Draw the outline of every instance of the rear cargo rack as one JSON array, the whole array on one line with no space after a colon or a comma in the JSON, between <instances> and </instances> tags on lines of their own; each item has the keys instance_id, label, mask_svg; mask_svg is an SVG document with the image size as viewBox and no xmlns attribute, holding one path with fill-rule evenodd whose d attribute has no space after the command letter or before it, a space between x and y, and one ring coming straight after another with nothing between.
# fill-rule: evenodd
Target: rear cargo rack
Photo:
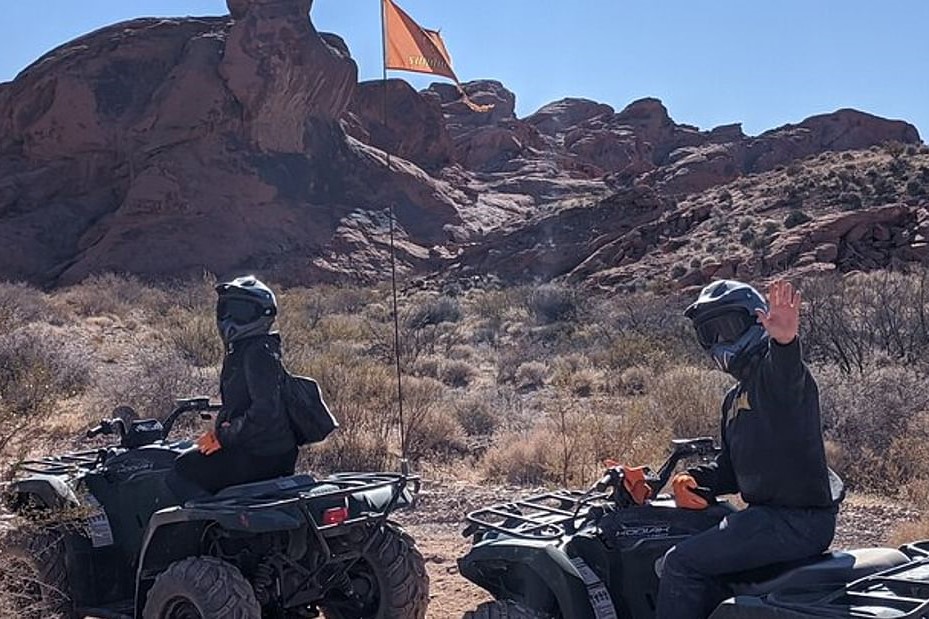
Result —
<instances>
[{"instance_id":1,"label":"rear cargo rack","mask_svg":"<svg viewBox=\"0 0 929 619\"><path fill-rule=\"evenodd\" d=\"M897 619L922 619L929 616L929 557L907 563L852 582L845 587L816 601L792 601L789 594L773 594L768 597L768 603L776 607L801 611L810 616L835 617L883 617Z\"/></svg>"},{"instance_id":2,"label":"rear cargo rack","mask_svg":"<svg viewBox=\"0 0 929 619\"><path fill-rule=\"evenodd\" d=\"M495 531L517 538L541 540L556 540L574 531L576 522L587 517L591 509L609 504L608 493L587 493L576 491L563 490L535 495L515 501L497 504L471 512L465 517L469 524L465 531L465 536L482 531Z\"/></svg>"},{"instance_id":3,"label":"rear cargo rack","mask_svg":"<svg viewBox=\"0 0 929 619\"><path fill-rule=\"evenodd\" d=\"M75 472L79 470L90 470L96 466L100 458L100 450L91 450L89 451L76 452L57 456L50 456L37 459L24 461L19 464L19 470L35 474L56 475L63 475Z\"/></svg>"}]
</instances>

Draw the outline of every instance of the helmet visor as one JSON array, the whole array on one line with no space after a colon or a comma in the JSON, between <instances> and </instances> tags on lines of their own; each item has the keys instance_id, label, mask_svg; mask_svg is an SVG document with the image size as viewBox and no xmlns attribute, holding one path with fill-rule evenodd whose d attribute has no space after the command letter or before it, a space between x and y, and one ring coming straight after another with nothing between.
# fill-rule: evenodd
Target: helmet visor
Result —
<instances>
[{"instance_id":1,"label":"helmet visor","mask_svg":"<svg viewBox=\"0 0 929 619\"><path fill-rule=\"evenodd\" d=\"M704 320L694 326L696 331L698 341L704 349L708 349L720 342L727 343L734 342L740 338L748 328L757 323L756 317L743 312L734 312L730 311Z\"/></svg>"},{"instance_id":2,"label":"helmet visor","mask_svg":"<svg viewBox=\"0 0 929 619\"><path fill-rule=\"evenodd\" d=\"M242 299L226 298L220 299L217 303L217 319L220 321L230 321L237 324L247 324L252 322L259 318L262 314L262 309L258 304Z\"/></svg>"}]
</instances>

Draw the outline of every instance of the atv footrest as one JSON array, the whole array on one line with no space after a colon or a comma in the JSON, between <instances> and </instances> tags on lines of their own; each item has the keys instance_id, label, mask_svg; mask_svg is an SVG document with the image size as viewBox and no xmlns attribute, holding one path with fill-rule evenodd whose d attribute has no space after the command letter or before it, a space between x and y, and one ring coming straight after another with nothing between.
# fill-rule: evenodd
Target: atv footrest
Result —
<instances>
[{"instance_id":1,"label":"atv footrest","mask_svg":"<svg viewBox=\"0 0 929 619\"><path fill-rule=\"evenodd\" d=\"M515 501L497 504L467 514L470 529L498 531L514 537L533 539L552 540L557 539L572 531L577 520L586 518L592 508L605 505L607 497L605 493L591 494L565 490L540 494Z\"/></svg>"}]
</instances>

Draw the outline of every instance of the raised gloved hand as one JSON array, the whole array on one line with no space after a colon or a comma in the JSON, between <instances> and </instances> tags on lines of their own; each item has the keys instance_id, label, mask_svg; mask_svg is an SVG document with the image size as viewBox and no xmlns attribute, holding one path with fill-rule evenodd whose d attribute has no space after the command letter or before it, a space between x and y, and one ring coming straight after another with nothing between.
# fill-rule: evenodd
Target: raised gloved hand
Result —
<instances>
[{"instance_id":1,"label":"raised gloved hand","mask_svg":"<svg viewBox=\"0 0 929 619\"><path fill-rule=\"evenodd\" d=\"M706 509L709 505L712 497L708 489L699 487L695 478L691 475L687 473L681 473L674 476L671 483L674 496L677 506L686 509L699 510Z\"/></svg>"},{"instance_id":2,"label":"raised gloved hand","mask_svg":"<svg viewBox=\"0 0 929 619\"><path fill-rule=\"evenodd\" d=\"M219 451L222 447L214 431L211 430L206 432L197 439L196 443L199 451L203 454L208 456Z\"/></svg>"}]
</instances>

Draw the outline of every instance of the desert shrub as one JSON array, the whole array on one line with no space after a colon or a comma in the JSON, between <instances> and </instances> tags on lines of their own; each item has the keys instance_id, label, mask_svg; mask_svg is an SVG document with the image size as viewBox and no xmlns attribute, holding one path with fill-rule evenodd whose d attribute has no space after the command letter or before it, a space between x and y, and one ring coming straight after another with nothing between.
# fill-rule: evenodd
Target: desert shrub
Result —
<instances>
[{"instance_id":1,"label":"desert shrub","mask_svg":"<svg viewBox=\"0 0 929 619\"><path fill-rule=\"evenodd\" d=\"M60 318L44 293L24 283L18 283L0 282L0 334L6 333L29 323L42 321L49 322L60 322Z\"/></svg>"},{"instance_id":2,"label":"desert shrub","mask_svg":"<svg viewBox=\"0 0 929 619\"><path fill-rule=\"evenodd\" d=\"M441 382L427 378L406 378L403 383L403 391L407 457L414 461L431 454L446 455L464 450L463 431L445 400L446 388Z\"/></svg>"},{"instance_id":3,"label":"desert shrub","mask_svg":"<svg viewBox=\"0 0 929 619\"><path fill-rule=\"evenodd\" d=\"M824 423L828 437L840 445L843 452L843 466L841 472L851 487L882 489L888 482L895 484L908 481L899 477L905 476L922 465L922 459L906 464L906 454L917 446L906 438L907 429L919 429L918 437L926 430L922 420L915 426L918 413L929 409L929 393L925 388L926 376L908 367L891 365L883 367L867 367L865 372L850 375L833 366L816 366L814 373L819 382ZM914 454L914 458L925 450L921 449Z\"/></svg>"},{"instance_id":4,"label":"desert shrub","mask_svg":"<svg viewBox=\"0 0 929 619\"><path fill-rule=\"evenodd\" d=\"M877 272L847 277L823 277L805 280L802 285L806 310L803 323L805 344L811 359L835 363L844 371L862 371L877 355L914 365L924 364L929 355L929 272L925 267L914 269L911 273Z\"/></svg>"},{"instance_id":5,"label":"desert shrub","mask_svg":"<svg viewBox=\"0 0 929 619\"><path fill-rule=\"evenodd\" d=\"M35 324L18 329L0 338L0 424L3 428L0 438L0 453L29 423L42 421L51 415L60 400L83 392L88 385L90 369L85 352L79 348L67 334L39 324Z\"/></svg>"},{"instance_id":6,"label":"desert shrub","mask_svg":"<svg viewBox=\"0 0 929 619\"><path fill-rule=\"evenodd\" d=\"M129 355L121 359L108 371L100 376L94 389L92 415L98 418L107 415L117 405L130 405L141 417L164 418L172 409L177 398L204 395L218 395L218 374L214 372L205 372L191 366L178 350L165 343L146 343L137 345Z\"/></svg>"},{"instance_id":7,"label":"desert shrub","mask_svg":"<svg viewBox=\"0 0 929 619\"><path fill-rule=\"evenodd\" d=\"M810 216L803 211L799 210L791 210L784 220L784 227L788 229L796 227L812 220Z\"/></svg>"},{"instance_id":8,"label":"desert shrub","mask_svg":"<svg viewBox=\"0 0 929 619\"><path fill-rule=\"evenodd\" d=\"M474 347L464 344L454 344L447 351L446 356L448 359L470 361L477 357L477 352Z\"/></svg>"},{"instance_id":9,"label":"desert shrub","mask_svg":"<svg viewBox=\"0 0 929 619\"><path fill-rule=\"evenodd\" d=\"M546 380L549 374L548 366L542 362L534 361L530 361L521 364L517 369L514 378L517 385L522 388L529 389L536 389L544 386Z\"/></svg>"},{"instance_id":10,"label":"desert shrub","mask_svg":"<svg viewBox=\"0 0 929 619\"><path fill-rule=\"evenodd\" d=\"M461 319L462 313L459 301L455 298L444 296L439 296L421 302L409 310L402 322L410 329L417 330L432 325L438 325L444 323L455 323Z\"/></svg>"},{"instance_id":11,"label":"desert shrub","mask_svg":"<svg viewBox=\"0 0 929 619\"><path fill-rule=\"evenodd\" d=\"M456 399L453 404L453 411L459 424L466 434L473 436L494 435L501 423L501 413L495 406L499 402L490 393L480 392Z\"/></svg>"},{"instance_id":12,"label":"desert shrub","mask_svg":"<svg viewBox=\"0 0 929 619\"><path fill-rule=\"evenodd\" d=\"M441 381L447 385L453 387L466 387L478 376L478 369L466 361L460 360L452 359L447 361L441 366L440 375Z\"/></svg>"},{"instance_id":13,"label":"desert shrub","mask_svg":"<svg viewBox=\"0 0 929 619\"><path fill-rule=\"evenodd\" d=\"M417 359L413 366L413 373L417 376L435 378L439 378L443 365L443 361L441 357L436 355L426 355Z\"/></svg>"},{"instance_id":14,"label":"desert shrub","mask_svg":"<svg viewBox=\"0 0 929 619\"><path fill-rule=\"evenodd\" d=\"M650 368L643 366L633 366L625 369L619 375L618 389L625 395L631 396L642 395L648 393L654 380L654 373Z\"/></svg>"},{"instance_id":15,"label":"desert shrub","mask_svg":"<svg viewBox=\"0 0 929 619\"><path fill-rule=\"evenodd\" d=\"M539 324L550 324L555 322L573 320L578 314L578 301L576 293L570 288L556 284L544 284L537 287L530 292L526 300L527 309Z\"/></svg>"},{"instance_id":16,"label":"desert shrub","mask_svg":"<svg viewBox=\"0 0 929 619\"><path fill-rule=\"evenodd\" d=\"M326 470L383 470L388 463L390 444L398 444L393 439L397 421L396 398L396 378L392 366L359 355L353 347L335 342L327 351L303 356L295 355L290 362L292 371L299 374L311 376L317 380L334 415L340 423L340 429L323 443L309 450L309 463L315 468Z\"/></svg>"},{"instance_id":17,"label":"desert shrub","mask_svg":"<svg viewBox=\"0 0 929 619\"><path fill-rule=\"evenodd\" d=\"M169 312L165 320L164 332L167 339L180 353L185 360L197 367L207 367L218 363L222 360L223 352L222 343L217 328L213 312L191 311L180 309L175 309Z\"/></svg>"},{"instance_id":18,"label":"desert shrub","mask_svg":"<svg viewBox=\"0 0 929 619\"><path fill-rule=\"evenodd\" d=\"M119 275L108 273L88 277L80 283L65 290L62 294L62 298L67 305L73 307L78 316L98 316L108 314L124 317L133 311L144 311L150 314L158 314L174 304L172 298L163 291L146 285L133 275Z\"/></svg>"},{"instance_id":19,"label":"desert shrub","mask_svg":"<svg viewBox=\"0 0 929 619\"><path fill-rule=\"evenodd\" d=\"M496 445L488 450L482 461L484 475L490 480L515 484L536 486L549 481L553 466L550 460L551 447L554 437L545 430L537 429L527 434L502 436Z\"/></svg>"},{"instance_id":20,"label":"desert shrub","mask_svg":"<svg viewBox=\"0 0 929 619\"><path fill-rule=\"evenodd\" d=\"M858 210L862 208L863 204L862 198L860 194L855 192L843 192L838 197L839 206L846 210Z\"/></svg>"},{"instance_id":21,"label":"desert shrub","mask_svg":"<svg viewBox=\"0 0 929 619\"><path fill-rule=\"evenodd\" d=\"M605 365L612 371L621 372L627 368L641 366L656 368L662 368L670 362L673 346L666 345L655 337L644 333L632 332L613 336L604 348L593 355L594 362L598 365Z\"/></svg>"},{"instance_id":22,"label":"desert shrub","mask_svg":"<svg viewBox=\"0 0 929 619\"><path fill-rule=\"evenodd\" d=\"M728 376L720 372L693 367L680 367L671 369L656 377L647 397L649 414L653 416L656 422L666 427L675 438L689 438L701 436L718 436L721 413L721 403L727 389L733 382Z\"/></svg>"}]
</instances>

